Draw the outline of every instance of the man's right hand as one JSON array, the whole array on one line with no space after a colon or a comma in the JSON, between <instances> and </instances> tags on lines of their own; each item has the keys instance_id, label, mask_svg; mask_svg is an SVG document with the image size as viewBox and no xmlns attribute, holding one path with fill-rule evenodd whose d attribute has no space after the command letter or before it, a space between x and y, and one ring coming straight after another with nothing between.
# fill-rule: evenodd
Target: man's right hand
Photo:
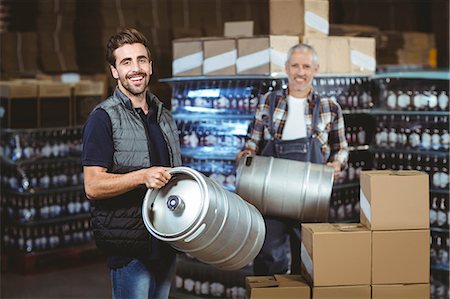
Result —
<instances>
[{"instance_id":1,"label":"man's right hand","mask_svg":"<svg viewBox=\"0 0 450 299\"><path fill-rule=\"evenodd\" d=\"M152 167L140 170L141 171L142 171L144 182L147 188L152 188L157 189L161 188L167 184L167 183L171 178L172 177L168 170L171 168L165 167L153 166L155 167Z\"/></svg>"},{"instance_id":2,"label":"man's right hand","mask_svg":"<svg viewBox=\"0 0 450 299\"><path fill-rule=\"evenodd\" d=\"M239 164L240 159L245 156L251 155L255 155L256 154L255 151L248 149L246 149L240 152L236 155L236 161L235 159L236 164Z\"/></svg>"}]
</instances>

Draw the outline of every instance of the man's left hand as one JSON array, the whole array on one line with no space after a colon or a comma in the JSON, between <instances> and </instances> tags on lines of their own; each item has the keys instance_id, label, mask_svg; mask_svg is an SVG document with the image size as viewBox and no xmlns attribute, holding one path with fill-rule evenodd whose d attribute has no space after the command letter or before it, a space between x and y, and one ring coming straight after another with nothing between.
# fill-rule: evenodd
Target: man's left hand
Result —
<instances>
[{"instance_id":1,"label":"man's left hand","mask_svg":"<svg viewBox=\"0 0 450 299\"><path fill-rule=\"evenodd\" d=\"M336 181L339 177L341 170L341 163L339 161L335 161L333 162L327 162L326 166L330 166L334 168L334 178Z\"/></svg>"}]
</instances>

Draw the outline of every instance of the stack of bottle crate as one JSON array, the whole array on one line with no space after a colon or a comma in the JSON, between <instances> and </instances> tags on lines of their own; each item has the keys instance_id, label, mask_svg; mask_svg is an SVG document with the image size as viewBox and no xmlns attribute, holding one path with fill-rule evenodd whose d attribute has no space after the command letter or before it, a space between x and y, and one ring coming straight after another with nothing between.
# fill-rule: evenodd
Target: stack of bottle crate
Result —
<instances>
[{"instance_id":1,"label":"stack of bottle crate","mask_svg":"<svg viewBox=\"0 0 450 299\"><path fill-rule=\"evenodd\" d=\"M29 273L53 266L62 266L74 261L78 261L83 257L89 257L97 254L92 241L92 233L90 227L90 204L84 195L83 184L83 174L81 164L81 151L82 123L90 111L82 110L91 107L103 99L103 82L86 81L75 84L70 84L53 81L31 80L18 80L0 82L1 107L4 112L2 119L2 130L0 134L1 198L1 233L2 263L7 270Z\"/></svg>"}]
</instances>

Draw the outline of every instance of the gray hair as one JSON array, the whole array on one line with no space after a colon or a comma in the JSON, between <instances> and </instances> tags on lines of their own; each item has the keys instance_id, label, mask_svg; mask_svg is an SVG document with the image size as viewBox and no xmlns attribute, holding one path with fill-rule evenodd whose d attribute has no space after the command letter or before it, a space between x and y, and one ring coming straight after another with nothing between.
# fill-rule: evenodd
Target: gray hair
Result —
<instances>
[{"instance_id":1,"label":"gray hair","mask_svg":"<svg viewBox=\"0 0 450 299\"><path fill-rule=\"evenodd\" d=\"M305 43L300 43L298 44L293 46L288 50L287 55L286 66L288 66L290 60L294 52L299 51L307 51L312 54L312 61L314 66L317 66L319 62L319 58L317 53L315 49L310 45L304 44Z\"/></svg>"}]
</instances>

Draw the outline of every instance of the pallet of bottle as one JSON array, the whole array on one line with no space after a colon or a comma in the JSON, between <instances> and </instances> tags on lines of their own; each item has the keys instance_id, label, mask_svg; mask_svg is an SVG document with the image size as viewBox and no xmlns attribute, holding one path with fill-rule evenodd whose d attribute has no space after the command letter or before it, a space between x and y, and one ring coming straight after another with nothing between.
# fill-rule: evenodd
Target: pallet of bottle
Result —
<instances>
[{"instance_id":1,"label":"pallet of bottle","mask_svg":"<svg viewBox=\"0 0 450 299\"><path fill-rule=\"evenodd\" d=\"M47 128L37 129L3 129L0 134L0 156L3 160L15 162L31 160L67 157L77 157L81 156L82 144L82 127L76 127Z\"/></svg>"},{"instance_id":2,"label":"pallet of bottle","mask_svg":"<svg viewBox=\"0 0 450 299\"><path fill-rule=\"evenodd\" d=\"M258 97L271 89L277 80L261 76L238 76L236 77L230 77L206 78L202 77L182 78L163 80L171 84L173 90L172 103L172 110L175 114L178 112L190 112L199 113L203 112L217 114L246 115L252 115L258 104Z\"/></svg>"},{"instance_id":3,"label":"pallet of bottle","mask_svg":"<svg viewBox=\"0 0 450 299\"><path fill-rule=\"evenodd\" d=\"M449 280L449 272L447 271L436 270L432 270L430 274L430 298L433 299L446 299L450 297Z\"/></svg>"},{"instance_id":4,"label":"pallet of bottle","mask_svg":"<svg viewBox=\"0 0 450 299\"><path fill-rule=\"evenodd\" d=\"M349 157L347 165L347 168L341 171L339 177L334 179L334 189L340 189L344 188L348 185L359 184L361 171L365 170L369 170L373 168L373 154L367 150L369 148L365 146L365 150L360 150L354 149L349 152Z\"/></svg>"},{"instance_id":5,"label":"pallet of bottle","mask_svg":"<svg viewBox=\"0 0 450 299\"><path fill-rule=\"evenodd\" d=\"M449 197L449 193L446 189L441 192L430 192L430 225L432 230L439 231L449 232L450 224L450 210L449 208L450 204Z\"/></svg>"},{"instance_id":6,"label":"pallet of bottle","mask_svg":"<svg viewBox=\"0 0 450 299\"><path fill-rule=\"evenodd\" d=\"M373 83L373 93L377 108L399 111L448 111L449 105L449 85L450 77L448 72L435 71L433 72L418 72L388 73L373 76L371 80Z\"/></svg>"},{"instance_id":7,"label":"pallet of bottle","mask_svg":"<svg viewBox=\"0 0 450 299\"><path fill-rule=\"evenodd\" d=\"M352 183L350 184L344 184L339 188L334 187L330 198L329 217L329 222L333 223L336 222L359 222L360 208L360 188L359 183Z\"/></svg>"},{"instance_id":8,"label":"pallet of bottle","mask_svg":"<svg viewBox=\"0 0 450 299\"><path fill-rule=\"evenodd\" d=\"M252 268L248 266L236 271L222 271L217 269L210 265L205 264L185 254L177 256L177 270L174 288L182 294L188 294L192 296L196 296L208 298L246 298L245 279L246 276L252 275Z\"/></svg>"},{"instance_id":9,"label":"pallet of bottle","mask_svg":"<svg viewBox=\"0 0 450 299\"><path fill-rule=\"evenodd\" d=\"M42 191L30 192L4 191L1 198L1 207L4 218L6 222L21 225L19 224L35 223L44 221L54 221L58 219L63 219L69 216L84 215L90 212L90 202L86 199L82 185L81 186L69 187Z\"/></svg>"},{"instance_id":10,"label":"pallet of bottle","mask_svg":"<svg viewBox=\"0 0 450 299\"><path fill-rule=\"evenodd\" d=\"M318 75L313 80L313 84L314 90L322 96L333 98L338 103L344 111L351 112L363 112L369 109L373 106L373 102L371 94L371 82L368 76L340 76L336 75L322 76Z\"/></svg>"},{"instance_id":11,"label":"pallet of bottle","mask_svg":"<svg viewBox=\"0 0 450 299\"><path fill-rule=\"evenodd\" d=\"M35 192L45 190L79 186L83 184L83 174L80 157L64 157L62 158L51 158L32 160L31 159L13 162L4 160L1 160L2 172L0 176L1 183L3 190L8 190L22 192Z\"/></svg>"},{"instance_id":12,"label":"pallet of bottle","mask_svg":"<svg viewBox=\"0 0 450 299\"><path fill-rule=\"evenodd\" d=\"M448 112L442 113L425 114L409 113L391 113L380 111L373 111L377 125L374 141L374 145L379 148L394 149L399 149L444 152L449 150L450 141L449 128L448 129L450 115Z\"/></svg>"},{"instance_id":13,"label":"pallet of bottle","mask_svg":"<svg viewBox=\"0 0 450 299\"><path fill-rule=\"evenodd\" d=\"M376 169L385 170L383 169L402 170L416 170L428 173L430 181L430 191L436 190L437 191L448 191L449 183L449 170L448 166L449 152L416 151L412 151L372 148L371 151L374 152L374 165Z\"/></svg>"},{"instance_id":14,"label":"pallet of bottle","mask_svg":"<svg viewBox=\"0 0 450 299\"><path fill-rule=\"evenodd\" d=\"M187 150L195 148L198 154L218 151L229 151L234 153L244 146L245 138L250 120L242 119L212 119L195 117L195 119L176 119L182 148Z\"/></svg>"},{"instance_id":15,"label":"pallet of bottle","mask_svg":"<svg viewBox=\"0 0 450 299\"><path fill-rule=\"evenodd\" d=\"M1 242L4 252L8 253L21 252L25 253L51 250L59 248L65 248L81 244L92 242L93 236L90 226L90 214L85 213L72 216L68 216L64 218L43 220L30 222L24 224L7 221L2 225L2 238Z\"/></svg>"},{"instance_id":16,"label":"pallet of bottle","mask_svg":"<svg viewBox=\"0 0 450 299\"><path fill-rule=\"evenodd\" d=\"M182 155L182 161L183 165L194 169L202 173L206 176L214 180L227 190L231 191L235 191L236 171L236 165L234 160L235 154L228 158L226 157L221 159L220 157L206 159L202 158L195 158L194 156Z\"/></svg>"},{"instance_id":17,"label":"pallet of bottle","mask_svg":"<svg viewBox=\"0 0 450 299\"><path fill-rule=\"evenodd\" d=\"M446 271L450 271L449 264L449 248L450 244L449 237L449 232L444 230L431 230L430 243L430 265L431 269L434 269Z\"/></svg>"}]
</instances>

